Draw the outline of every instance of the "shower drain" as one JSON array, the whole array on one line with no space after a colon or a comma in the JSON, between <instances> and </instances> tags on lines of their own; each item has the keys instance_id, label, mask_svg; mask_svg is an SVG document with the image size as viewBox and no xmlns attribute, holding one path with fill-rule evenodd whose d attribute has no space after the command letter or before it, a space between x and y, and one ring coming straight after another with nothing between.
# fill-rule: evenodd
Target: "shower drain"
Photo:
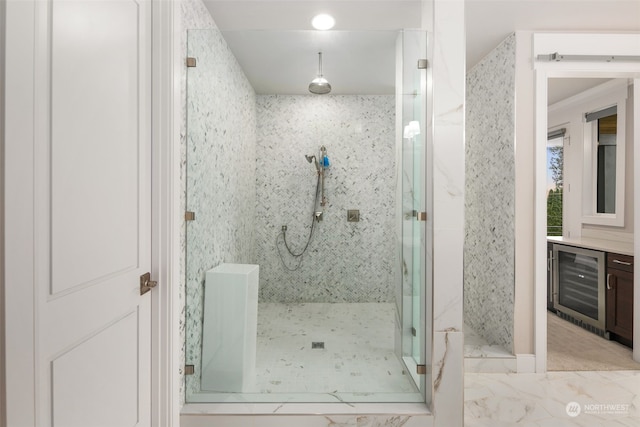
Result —
<instances>
[{"instance_id":1,"label":"shower drain","mask_svg":"<svg viewBox=\"0 0 640 427\"><path fill-rule=\"evenodd\" d=\"M311 348L314 349L324 349L324 342L312 342L312 344Z\"/></svg>"}]
</instances>

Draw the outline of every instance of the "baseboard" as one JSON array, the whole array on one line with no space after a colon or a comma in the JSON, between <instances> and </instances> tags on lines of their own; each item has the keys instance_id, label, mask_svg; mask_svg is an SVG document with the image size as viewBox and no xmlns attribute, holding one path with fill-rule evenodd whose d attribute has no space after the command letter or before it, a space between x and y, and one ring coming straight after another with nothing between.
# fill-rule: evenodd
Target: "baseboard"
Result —
<instances>
[{"instance_id":1,"label":"baseboard","mask_svg":"<svg viewBox=\"0 0 640 427\"><path fill-rule=\"evenodd\" d=\"M517 368L517 373L536 373L536 358L535 354L516 354Z\"/></svg>"}]
</instances>

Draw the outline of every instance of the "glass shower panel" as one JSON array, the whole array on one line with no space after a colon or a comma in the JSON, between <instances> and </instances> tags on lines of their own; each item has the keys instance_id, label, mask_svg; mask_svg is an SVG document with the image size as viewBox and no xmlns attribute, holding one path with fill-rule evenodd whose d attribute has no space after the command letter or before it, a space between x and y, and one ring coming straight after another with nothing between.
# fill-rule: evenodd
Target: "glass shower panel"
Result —
<instances>
[{"instance_id":1,"label":"glass shower panel","mask_svg":"<svg viewBox=\"0 0 640 427\"><path fill-rule=\"evenodd\" d=\"M425 176L426 94L426 65L418 60L426 58L426 34L422 31L405 30L403 36L402 123L403 127L402 158L402 203L403 207L402 236L403 278L403 360L419 388L425 392L426 374L426 303L426 273L425 229L426 219Z\"/></svg>"},{"instance_id":2,"label":"glass shower panel","mask_svg":"<svg viewBox=\"0 0 640 427\"><path fill-rule=\"evenodd\" d=\"M210 214L216 208L213 204L215 200L213 176L206 173L207 164L213 155L214 144L206 144L207 139L212 140L213 133L206 118L211 114L211 108L207 101L210 91L208 80L214 85L216 80L211 78L216 67L215 58L209 56L204 48L208 43L214 42L218 35L216 31L200 30L188 31L187 56L196 60L187 69L187 120L186 149L184 153L184 175L186 190L185 199L186 211L192 214L192 219L187 219L185 227L185 275L186 291L185 324L186 346L185 365L193 367L193 374L184 376L187 400L200 392L202 344L202 334L204 311L204 281L207 270L215 267L213 256L207 260L204 255L210 251L206 249L206 241L214 242L214 229Z\"/></svg>"},{"instance_id":3,"label":"glass shower panel","mask_svg":"<svg viewBox=\"0 0 640 427\"><path fill-rule=\"evenodd\" d=\"M184 154L185 204L186 212L193 212L193 220L187 219L185 229L185 274L186 292L185 301L186 365L193 366L194 374L186 376L186 396L194 396L202 391L201 381L205 280L207 272L223 263L240 264L255 264L254 230L251 225L255 218L255 158L253 151L255 136L255 123L247 113L255 109L255 99L250 96L254 90L240 79L235 86L232 78L239 73L221 47L226 43L219 30L189 30L186 54L196 62L187 67L187 128Z\"/></svg>"}]
</instances>

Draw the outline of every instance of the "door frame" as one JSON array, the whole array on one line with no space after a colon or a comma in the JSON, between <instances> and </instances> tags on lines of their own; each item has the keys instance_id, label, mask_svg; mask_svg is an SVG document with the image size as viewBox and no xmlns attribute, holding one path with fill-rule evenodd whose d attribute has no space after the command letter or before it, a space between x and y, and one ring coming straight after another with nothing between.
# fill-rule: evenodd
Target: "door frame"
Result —
<instances>
[{"instance_id":1,"label":"door frame","mask_svg":"<svg viewBox=\"0 0 640 427\"><path fill-rule=\"evenodd\" d=\"M7 147L4 142L16 138L33 141L35 123L33 95L34 65L36 0L25 1L0 3L0 20L4 25L0 37L3 47L8 34L22 42L18 45L8 46L0 54L0 168L4 172L0 176L0 310L5 326L0 333L0 392L0 427L7 423L7 408L12 408L15 424L36 427L38 418L35 412L38 375L35 359L37 330L36 326L34 257L36 251L32 230L34 206L33 167L33 144ZM151 368L151 426L178 426L180 409L179 389L181 380L179 330L179 232L181 224L179 208L180 158L179 130L180 116L180 3L176 1L142 0L151 2L152 24L152 228L152 274L159 283L151 298L152 321L151 326L152 353ZM5 76L25 84L4 89ZM11 152L12 164L5 164L5 150ZM5 192L7 184L22 191ZM16 226L5 230L5 221L9 221ZM7 241L12 242L12 251L5 251ZM7 122L15 124L9 129L4 128L5 117ZM4 64L21 64L12 68Z\"/></svg>"},{"instance_id":2,"label":"door frame","mask_svg":"<svg viewBox=\"0 0 640 427\"><path fill-rule=\"evenodd\" d=\"M4 207L4 149L5 143L4 139L5 127L4 119L5 115L5 49L0 49L0 317L2 325L4 325L5 314L4 307L5 303L4 292ZM6 396L5 357L5 329L3 326L0 330L0 396ZM6 1L0 2L0 29L6 29ZM4 426L6 415L5 399L0 399L0 426ZM6 37L4 31L0 31L0 46L5 46Z\"/></svg>"},{"instance_id":3,"label":"door frame","mask_svg":"<svg viewBox=\"0 0 640 427\"><path fill-rule=\"evenodd\" d=\"M180 291L180 231L184 222L180 210L180 177L181 151L180 146L181 94L181 65L183 61L180 56L181 24L180 1L152 0L152 187L152 274L160 284L152 294L152 372L151 379L152 425L162 427L180 426L181 401L179 392L183 380L181 364L181 348L180 319L182 299Z\"/></svg>"},{"instance_id":4,"label":"door frame","mask_svg":"<svg viewBox=\"0 0 640 427\"><path fill-rule=\"evenodd\" d=\"M640 34L565 34L539 33L533 35L533 44L532 61L535 77L535 118L534 177L535 181L534 206L534 342L536 373L547 372L547 303L546 264L547 260L546 221L546 168L547 110L547 79L554 77L593 77L634 78L634 113L636 117L640 108L640 65L636 62L541 62L536 60L538 54L544 55L556 52L566 55L640 55ZM640 255L640 184L640 120L635 120L634 128L634 252ZM640 361L640 269L634 272L634 360Z\"/></svg>"},{"instance_id":5,"label":"door frame","mask_svg":"<svg viewBox=\"0 0 640 427\"><path fill-rule=\"evenodd\" d=\"M4 191L3 206L4 224L12 222L12 227L5 227L3 239L4 265L3 278L4 282L5 366L6 391L5 396L5 411L12 408L20 419L11 419L17 424L35 426L35 385L34 310L35 297L33 230L33 144L9 145L3 142L3 160L10 156L12 164L3 164ZM6 15L12 18L6 20L5 33L7 40L11 35L22 41L20 46L7 44L5 51L6 64L20 64L20 67L4 67L5 78L14 83L5 87L5 104L12 106L5 111L5 121L14 125L3 130L6 142L16 138L33 141L34 128L33 105L33 94L35 31L35 2L6 2ZM6 191L7 187L17 188L18 181L21 185L22 193ZM11 246L11 251L7 250L6 241L16 242ZM5 423L7 414L3 414Z\"/></svg>"}]
</instances>

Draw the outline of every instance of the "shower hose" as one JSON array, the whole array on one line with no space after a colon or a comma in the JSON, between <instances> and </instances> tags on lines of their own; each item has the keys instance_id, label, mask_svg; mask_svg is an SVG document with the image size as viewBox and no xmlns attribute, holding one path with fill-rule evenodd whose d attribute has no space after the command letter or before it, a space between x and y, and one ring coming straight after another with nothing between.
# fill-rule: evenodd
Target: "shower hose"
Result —
<instances>
[{"instance_id":1,"label":"shower hose","mask_svg":"<svg viewBox=\"0 0 640 427\"><path fill-rule=\"evenodd\" d=\"M290 271L296 271L301 267L302 261L302 257L307 250L312 239L314 233L316 220L315 215L320 188L321 176L322 175L318 174L312 214L311 218L312 220L309 234L305 246L301 251L297 253L292 250L287 241L285 228L276 236L276 248L283 267ZM279 241L282 236L283 243L288 253L298 261L294 268L287 265L284 258L279 245Z\"/></svg>"}]
</instances>

